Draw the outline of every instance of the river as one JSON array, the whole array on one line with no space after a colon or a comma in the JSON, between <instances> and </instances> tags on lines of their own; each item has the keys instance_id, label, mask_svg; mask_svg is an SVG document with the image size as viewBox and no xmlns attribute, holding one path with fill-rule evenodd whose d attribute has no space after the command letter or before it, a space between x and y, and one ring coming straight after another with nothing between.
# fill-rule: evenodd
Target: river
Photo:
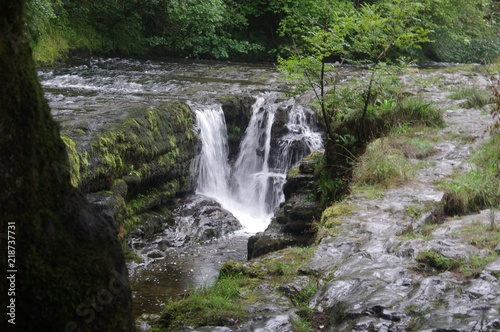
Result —
<instances>
[{"instance_id":1,"label":"river","mask_svg":"<svg viewBox=\"0 0 500 332\"><path fill-rule=\"evenodd\" d=\"M105 124L124 116L121 111L125 108L147 106L164 101L177 100L186 101L196 114L197 122L196 127L202 143L201 153L194 161L194 174L197 178L197 193L214 198L241 222L243 229L235 234L207 243L163 249L167 254L158 258L147 255L148 251L162 241L160 236L150 243L134 246L141 259L141 263L129 262L129 270L134 300L134 311L137 317L144 313L160 313L164 302L183 295L190 289L212 283L222 263L229 260L243 261L247 258L246 243L249 236L265 229L283 198L282 188L288 169L304 155L322 146L321 135L311 128L311 110L299 105L284 95L282 90L285 85L279 78L279 74L272 65L255 65L220 62L197 62L189 61L112 59L92 58L72 62L61 67L40 69L39 76L54 117L61 125L63 130L83 126L97 132ZM252 118L240 146L238 157L230 164L227 159L227 135L222 112L217 102L217 97L244 94L254 96L257 101L254 106ZM286 124L287 134L280 138L277 151L271 152L271 130L276 112L279 108L286 109L289 118ZM294 148L298 141L302 147L299 152Z\"/></svg>"}]
</instances>

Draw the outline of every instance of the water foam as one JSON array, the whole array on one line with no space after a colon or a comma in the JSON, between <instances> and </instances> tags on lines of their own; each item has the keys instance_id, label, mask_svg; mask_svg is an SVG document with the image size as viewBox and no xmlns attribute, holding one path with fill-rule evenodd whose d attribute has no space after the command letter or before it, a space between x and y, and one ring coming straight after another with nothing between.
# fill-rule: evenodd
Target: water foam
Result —
<instances>
[{"instance_id":1,"label":"water foam","mask_svg":"<svg viewBox=\"0 0 500 332\"><path fill-rule=\"evenodd\" d=\"M223 112L220 106L200 110L196 110L196 125L202 145L201 151L193 163L194 172L197 176L197 193L215 198L222 206L233 214L243 225L245 233L253 234L265 230L279 205L284 199L282 188L286 180L286 172L304 156L322 146L321 135L313 130L306 115L307 111L292 100L280 103L275 102L267 95L258 97L254 104L251 118L243 139L240 144L239 152L235 162L231 165L228 160L228 148L226 126ZM279 139L279 151L272 152L271 133L276 113L279 107L289 110L288 114L287 133ZM298 141L301 149L292 148L297 146Z\"/></svg>"}]
</instances>

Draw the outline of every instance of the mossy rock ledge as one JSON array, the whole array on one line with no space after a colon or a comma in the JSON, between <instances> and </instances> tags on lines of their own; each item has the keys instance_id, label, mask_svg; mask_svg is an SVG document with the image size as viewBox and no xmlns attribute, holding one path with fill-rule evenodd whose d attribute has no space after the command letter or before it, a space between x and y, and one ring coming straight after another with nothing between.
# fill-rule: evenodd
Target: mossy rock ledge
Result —
<instances>
[{"instance_id":1,"label":"mossy rock ledge","mask_svg":"<svg viewBox=\"0 0 500 332\"><path fill-rule=\"evenodd\" d=\"M133 230L144 229L144 234L151 234L152 227L160 231L161 225L147 225L151 213L160 213L168 219L172 216L165 207L171 205L177 197L186 192L191 191L190 174L191 161L198 149L197 136L193 128L195 119L192 111L187 104L180 102L169 102L154 106L123 110L125 116L102 125L98 130L89 130L67 126L62 130L61 135L66 146L70 161L72 184L86 194L87 198L100 210L102 215L114 226L116 231L122 236Z\"/></svg>"}]
</instances>

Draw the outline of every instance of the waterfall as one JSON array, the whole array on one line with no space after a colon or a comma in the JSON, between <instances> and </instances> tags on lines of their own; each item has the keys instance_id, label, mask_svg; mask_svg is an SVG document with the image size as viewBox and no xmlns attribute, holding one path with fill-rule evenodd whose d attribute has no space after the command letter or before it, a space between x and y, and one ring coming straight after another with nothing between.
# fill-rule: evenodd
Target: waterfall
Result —
<instances>
[{"instance_id":1,"label":"waterfall","mask_svg":"<svg viewBox=\"0 0 500 332\"><path fill-rule=\"evenodd\" d=\"M199 132L199 138L202 143L202 149L199 155L194 161L194 167L198 176L197 186L198 192L208 196L226 200L229 194L228 190L229 184L230 168L227 159L229 149L228 149L226 125L222 109L220 107L202 110L196 110L196 127Z\"/></svg>"},{"instance_id":2,"label":"waterfall","mask_svg":"<svg viewBox=\"0 0 500 332\"><path fill-rule=\"evenodd\" d=\"M265 229L280 203L284 201L282 187L286 180L287 171L306 155L322 146L321 135L312 129L307 116L311 112L296 104L293 99L283 102L276 102L267 95L259 96L254 104L251 119L241 142L237 158L231 166L228 160L228 148L226 126L221 106L196 110L196 126L202 145L201 151L193 163L194 173L197 177L197 193L214 198L240 221L247 233L256 233ZM272 131L276 113L279 109L286 110L288 116L285 133L282 137L276 137L278 144L272 144Z\"/></svg>"}]
</instances>

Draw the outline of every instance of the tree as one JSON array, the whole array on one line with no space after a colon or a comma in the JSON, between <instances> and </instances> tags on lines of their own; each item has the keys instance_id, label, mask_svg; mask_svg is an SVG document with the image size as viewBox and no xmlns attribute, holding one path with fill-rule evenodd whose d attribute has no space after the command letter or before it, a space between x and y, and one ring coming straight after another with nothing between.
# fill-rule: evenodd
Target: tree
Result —
<instances>
[{"instance_id":1,"label":"tree","mask_svg":"<svg viewBox=\"0 0 500 332\"><path fill-rule=\"evenodd\" d=\"M381 66L385 66L384 62L402 54L409 49L417 47L428 40L428 30L420 24L419 14L423 8L419 2L402 0L390 1L382 1L374 5L362 4L358 10L342 1L330 1L323 3L329 8L337 8L329 13L328 18L324 20L324 24L308 25L308 30L301 39L302 48L296 48L294 54L286 59L279 58L279 67L282 72L301 89L312 88L317 99L329 139L334 140L331 124L334 120L339 110L333 105L327 105L327 99L329 95L335 96L336 90L335 79L327 78L327 71L338 73L342 66L332 65L329 61L333 59L339 61L341 65L346 63L355 64L368 64L372 73L364 95L363 117L365 116L372 96L372 89L377 71ZM335 84L329 94L326 87L330 83Z\"/></svg>"},{"instance_id":2,"label":"tree","mask_svg":"<svg viewBox=\"0 0 500 332\"><path fill-rule=\"evenodd\" d=\"M245 18L238 14L223 0L204 1L202 0L170 0L166 7L168 18L168 24L158 40L168 48L170 52L175 52L177 56L196 58L209 57L218 59L227 58L231 55L253 51L259 49L257 45L234 38L231 32L234 27L243 28L246 24Z\"/></svg>"},{"instance_id":3,"label":"tree","mask_svg":"<svg viewBox=\"0 0 500 332\"><path fill-rule=\"evenodd\" d=\"M422 0L424 7L423 23L429 27L430 32L430 41L425 48L425 55L434 60L448 62L488 62L495 59L500 51L500 29L498 25L498 14L497 1L481 0Z\"/></svg>"},{"instance_id":4,"label":"tree","mask_svg":"<svg viewBox=\"0 0 500 332\"><path fill-rule=\"evenodd\" d=\"M12 322L19 331L76 331L79 327L83 331L130 331L135 328L131 310L131 295L121 246L113 229L70 183L68 157L56 123L51 117L49 108L39 84L28 41L25 35L25 1L5 0L0 3L0 97L0 244L2 255L0 262L2 295L0 299L1 307L5 310L0 319L3 331L13 330Z\"/></svg>"},{"instance_id":5,"label":"tree","mask_svg":"<svg viewBox=\"0 0 500 332\"><path fill-rule=\"evenodd\" d=\"M385 107L393 107L392 97L380 98L394 83L386 85L384 81L391 68L390 64L399 56L407 55L409 50L416 48L428 40L428 31L421 23L420 15L424 9L420 2L408 0L380 1L374 4L363 3L356 7L350 2L339 0L323 1L324 12L328 14L322 23L317 24L311 19L306 31L298 43L292 56L286 59L279 59L279 67L282 73L302 91L312 88L326 132L325 153L325 166L329 175L332 184L328 190L335 193L345 191L352 158L363 151L369 141L383 132L384 121L379 121L373 116L379 104ZM361 65L370 72L367 84L362 87L346 87L343 92L339 90L339 77L344 64Z\"/></svg>"}]
</instances>

